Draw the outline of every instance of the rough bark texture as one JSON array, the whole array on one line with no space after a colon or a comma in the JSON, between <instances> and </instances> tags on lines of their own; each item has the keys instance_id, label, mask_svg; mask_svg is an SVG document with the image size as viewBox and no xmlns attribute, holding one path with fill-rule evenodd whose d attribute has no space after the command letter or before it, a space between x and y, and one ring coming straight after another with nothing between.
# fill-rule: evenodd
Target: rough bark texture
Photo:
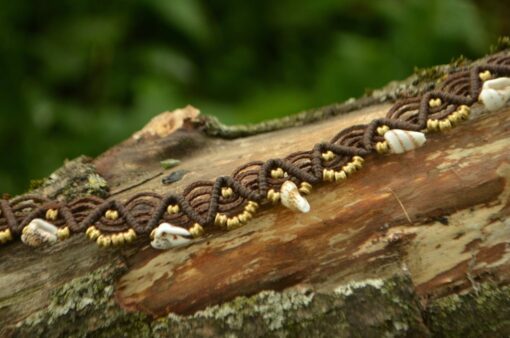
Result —
<instances>
[{"instance_id":1,"label":"rough bark texture","mask_svg":"<svg viewBox=\"0 0 510 338\"><path fill-rule=\"evenodd\" d=\"M510 108L491 114L485 114L475 106L472 119L446 134L429 134L426 146L405 155L367 157L364 169L343 183L318 185L309 197L313 212L305 215L297 214L279 206L265 206L247 226L227 233L216 231L189 246L162 252L151 249L147 239L139 239L134 245L118 249L101 249L80 235L51 247L34 249L15 243L0 247L0 336L34 337L93 336L117 337L122 336L225 336L422 337L433 336L456 337L508 337L510 331L510 249L510 137ZM223 128L214 121L200 116L192 107L162 116L132 137L91 162L84 158L68 163L45 182L39 191L65 199L86 193L103 195L108 187L111 194L121 199L141 191L179 191L190 182L228 174L238 165L251 160L263 160L284 155L299 149L309 149L316 143L329 138L342 128L384 115L390 105L378 101L393 97L404 85L345 105L337 105L306 113L299 117L252 128ZM160 180L175 170L188 171L181 180L164 186ZM179 167L164 170L158 162L169 158L180 159ZM230 140L209 136L243 137ZM415 81L424 89L431 83Z\"/></svg>"}]
</instances>

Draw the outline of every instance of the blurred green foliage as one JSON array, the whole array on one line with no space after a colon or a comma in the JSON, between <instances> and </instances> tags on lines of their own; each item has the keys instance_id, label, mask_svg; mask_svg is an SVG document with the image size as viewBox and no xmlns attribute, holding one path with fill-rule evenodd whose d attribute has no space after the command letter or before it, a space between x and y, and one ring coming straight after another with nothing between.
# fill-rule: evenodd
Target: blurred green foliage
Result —
<instances>
[{"instance_id":1,"label":"blurred green foliage","mask_svg":"<svg viewBox=\"0 0 510 338\"><path fill-rule=\"evenodd\" d=\"M367 89L379 87L390 80L405 78L414 68L449 62L455 56L480 57L499 36L508 32L506 14L510 6L501 1L425 0L387 0L357 1L351 0L277 1L261 0L252 2L228 0L207 1L193 0L98 1L76 0L71 1L4 1L0 7L0 62L2 73L0 80L0 191L18 193L26 189L30 179L46 176L66 159L83 154L94 156L133 133L159 112L190 104L229 123L246 123L284 115L361 95Z\"/></svg>"}]
</instances>

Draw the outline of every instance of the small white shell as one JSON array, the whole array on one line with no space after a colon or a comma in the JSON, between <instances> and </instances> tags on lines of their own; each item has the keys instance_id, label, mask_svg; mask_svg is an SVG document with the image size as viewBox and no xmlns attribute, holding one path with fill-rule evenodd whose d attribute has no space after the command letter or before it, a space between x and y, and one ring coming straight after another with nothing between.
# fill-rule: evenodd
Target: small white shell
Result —
<instances>
[{"instance_id":1,"label":"small white shell","mask_svg":"<svg viewBox=\"0 0 510 338\"><path fill-rule=\"evenodd\" d=\"M42 219L37 219L32 220L23 230L21 238L22 242L27 245L34 247L38 247L46 243L54 243L59 239L57 234L58 228L52 224Z\"/></svg>"},{"instance_id":2,"label":"small white shell","mask_svg":"<svg viewBox=\"0 0 510 338\"><path fill-rule=\"evenodd\" d=\"M156 228L152 231L151 236L153 239L151 242L151 246L156 249L164 250L184 245L190 242L192 240L186 237L192 237L191 233L186 229L175 226L168 223L162 223Z\"/></svg>"},{"instance_id":3,"label":"small white shell","mask_svg":"<svg viewBox=\"0 0 510 338\"><path fill-rule=\"evenodd\" d=\"M310 206L308 202L304 197L300 195L299 190L295 183L291 181L285 181L281 187L280 194L280 198L283 205L288 208L295 211L299 211L305 213L310 212Z\"/></svg>"},{"instance_id":4,"label":"small white shell","mask_svg":"<svg viewBox=\"0 0 510 338\"><path fill-rule=\"evenodd\" d=\"M396 129L391 129L384 134L384 137L390 147L390 151L395 154L400 154L417 148L421 146L426 142L426 138L424 133L419 132Z\"/></svg>"},{"instance_id":5,"label":"small white shell","mask_svg":"<svg viewBox=\"0 0 510 338\"><path fill-rule=\"evenodd\" d=\"M503 77L485 81L479 96L479 101L481 101L487 109L491 111L495 111L503 107L510 99L510 78L506 77Z\"/></svg>"}]
</instances>

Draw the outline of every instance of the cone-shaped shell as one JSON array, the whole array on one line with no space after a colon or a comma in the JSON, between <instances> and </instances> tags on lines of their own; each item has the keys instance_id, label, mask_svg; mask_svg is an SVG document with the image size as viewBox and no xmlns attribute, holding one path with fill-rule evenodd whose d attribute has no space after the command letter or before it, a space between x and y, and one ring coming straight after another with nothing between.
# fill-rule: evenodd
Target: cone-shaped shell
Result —
<instances>
[{"instance_id":1,"label":"cone-shaped shell","mask_svg":"<svg viewBox=\"0 0 510 338\"><path fill-rule=\"evenodd\" d=\"M190 242L191 233L187 230L183 228L172 225L168 223L162 223L156 228L152 231L151 236L152 240L151 245L154 249L164 250L184 245Z\"/></svg>"},{"instance_id":2,"label":"cone-shaped shell","mask_svg":"<svg viewBox=\"0 0 510 338\"><path fill-rule=\"evenodd\" d=\"M510 99L510 78L506 77L503 77L485 81L479 96L479 101L481 101L487 109L491 111L495 111L503 107Z\"/></svg>"},{"instance_id":3,"label":"cone-shaped shell","mask_svg":"<svg viewBox=\"0 0 510 338\"><path fill-rule=\"evenodd\" d=\"M285 181L281 187L280 194L280 198L283 205L288 208L295 211L299 211L305 213L310 212L310 206L308 202L299 192L299 190L295 183L291 181Z\"/></svg>"},{"instance_id":4,"label":"cone-shaped shell","mask_svg":"<svg viewBox=\"0 0 510 338\"><path fill-rule=\"evenodd\" d=\"M397 129L393 129L388 131L383 135L388 144L392 153L396 154L400 154L417 148L422 146L426 141L425 133Z\"/></svg>"},{"instance_id":5,"label":"cone-shaped shell","mask_svg":"<svg viewBox=\"0 0 510 338\"><path fill-rule=\"evenodd\" d=\"M58 228L52 224L42 219L37 218L33 220L23 229L21 238L22 242L29 246L36 247L40 246L46 243L55 243L58 239Z\"/></svg>"}]
</instances>

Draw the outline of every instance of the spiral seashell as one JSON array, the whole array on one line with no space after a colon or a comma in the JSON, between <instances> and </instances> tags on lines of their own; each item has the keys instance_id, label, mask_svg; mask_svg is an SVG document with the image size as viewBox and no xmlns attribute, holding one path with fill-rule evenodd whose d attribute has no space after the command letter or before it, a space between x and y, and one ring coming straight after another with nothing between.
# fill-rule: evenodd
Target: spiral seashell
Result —
<instances>
[{"instance_id":1,"label":"spiral seashell","mask_svg":"<svg viewBox=\"0 0 510 338\"><path fill-rule=\"evenodd\" d=\"M426 142L426 138L424 133L397 129L393 129L388 131L383 135L390 149L391 153L400 154L417 148L421 146Z\"/></svg>"},{"instance_id":2,"label":"spiral seashell","mask_svg":"<svg viewBox=\"0 0 510 338\"><path fill-rule=\"evenodd\" d=\"M23 228L21 239L24 244L34 247L38 247L44 244L57 242L58 238L58 228L52 224L42 219L36 218L31 221L28 225Z\"/></svg>"},{"instance_id":3,"label":"spiral seashell","mask_svg":"<svg viewBox=\"0 0 510 338\"><path fill-rule=\"evenodd\" d=\"M487 109L491 111L495 111L503 107L510 99L510 78L506 77L503 77L485 81L483 85L482 89L479 95L479 101L481 101Z\"/></svg>"},{"instance_id":4,"label":"spiral seashell","mask_svg":"<svg viewBox=\"0 0 510 338\"><path fill-rule=\"evenodd\" d=\"M286 207L292 210L301 212L306 213L310 211L310 206L308 202L299 192L299 190L295 183L291 181L286 181L281 185L280 195L281 203Z\"/></svg>"},{"instance_id":5,"label":"spiral seashell","mask_svg":"<svg viewBox=\"0 0 510 338\"><path fill-rule=\"evenodd\" d=\"M190 232L186 229L175 226L168 223L162 223L150 233L152 238L151 245L154 249L164 250L184 245L190 242L192 236Z\"/></svg>"}]
</instances>

